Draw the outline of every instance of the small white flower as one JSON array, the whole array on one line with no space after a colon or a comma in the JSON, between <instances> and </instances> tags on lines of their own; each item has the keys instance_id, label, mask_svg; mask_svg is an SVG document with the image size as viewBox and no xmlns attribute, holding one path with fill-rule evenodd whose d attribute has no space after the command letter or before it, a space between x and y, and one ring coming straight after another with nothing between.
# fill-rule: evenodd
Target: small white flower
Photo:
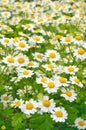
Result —
<instances>
[{"instance_id":1,"label":"small white flower","mask_svg":"<svg viewBox=\"0 0 86 130\"><path fill-rule=\"evenodd\" d=\"M80 59L81 61L86 59L86 53L85 49L81 48L76 49L74 52L74 56L77 58L75 59Z\"/></svg>"},{"instance_id":2,"label":"small white flower","mask_svg":"<svg viewBox=\"0 0 86 130\"><path fill-rule=\"evenodd\" d=\"M54 109L55 105L55 103L53 99L49 99L49 97L48 96L44 96L44 98L43 96L41 100L39 100L38 104L40 109L42 109L39 111L44 112L50 112Z\"/></svg>"},{"instance_id":3,"label":"small white flower","mask_svg":"<svg viewBox=\"0 0 86 130\"><path fill-rule=\"evenodd\" d=\"M28 51L29 47L27 43L25 42L27 41L19 41L16 45L15 43L16 49L24 51Z\"/></svg>"},{"instance_id":4,"label":"small white flower","mask_svg":"<svg viewBox=\"0 0 86 130\"><path fill-rule=\"evenodd\" d=\"M2 18L7 19L11 16L11 13L6 11L2 12L1 13Z\"/></svg>"},{"instance_id":5,"label":"small white flower","mask_svg":"<svg viewBox=\"0 0 86 130\"><path fill-rule=\"evenodd\" d=\"M64 92L60 95L70 102L73 102L76 98L77 95L72 88L72 90L66 89L68 90L65 89L63 89L60 91Z\"/></svg>"},{"instance_id":6,"label":"small white flower","mask_svg":"<svg viewBox=\"0 0 86 130\"><path fill-rule=\"evenodd\" d=\"M60 54L54 50L47 50L45 54L45 57L50 58L48 59L52 62L53 61L59 61L60 57Z\"/></svg>"},{"instance_id":7,"label":"small white flower","mask_svg":"<svg viewBox=\"0 0 86 130\"><path fill-rule=\"evenodd\" d=\"M56 107L58 108L54 108L53 112L52 110L51 118L57 122L65 122L65 121L67 118L68 114L64 108L62 107Z\"/></svg>"},{"instance_id":8,"label":"small white flower","mask_svg":"<svg viewBox=\"0 0 86 130\"><path fill-rule=\"evenodd\" d=\"M30 99L30 100L25 102L25 104L22 104L20 107L21 111L28 115L33 114L38 110L36 108L38 107L37 102L32 99Z\"/></svg>"},{"instance_id":9,"label":"small white flower","mask_svg":"<svg viewBox=\"0 0 86 130\"><path fill-rule=\"evenodd\" d=\"M48 92L49 93L56 93L59 88L55 81L53 80L49 80L43 84L44 90Z\"/></svg>"},{"instance_id":10,"label":"small white flower","mask_svg":"<svg viewBox=\"0 0 86 130\"><path fill-rule=\"evenodd\" d=\"M9 66L14 66L15 64L15 58L13 56L9 55L7 57L3 58L3 60L2 61Z\"/></svg>"},{"instance_id":11,"label":"small white flower","mask_svg":"<svg viewBox=\"0 0 86 130\"><path fill-rule=\"evenodd\" d=\"M31 77L33 75L33 71L31 70L21 68L17 68L18 70L18 75L19 79Z\"/></svg>"},{"instance_id":12,"label":"small white flower","mask_svg":"<svg viewBox=\"0 0 86 130\"><path fill-rule=\"evenodd\" d=\"M26 66L28 64L29 60L27 56L20 53L20 54L15 57L15 66L19 66L18 67L22 66Z\"/></svg>"},{"instance_id":13,"label":"small white flower","mask_svg":"<svg viewBox=\"0 0 86 130\"><path fill-rule=\"evenodd\" d=\"M81 87L82 89L83 85L80 81L76 76L71 76L70 78L71 84L75 84L80 87Z\"/></svg>"},{"instance_id":14,"label":"small white flower","mask_svg":"<svg viewBox=\"0 0 86 130\"><path fill-rule=\"evenodd\" d=\"M65 72L65 73L73 75L75 75L75 74L78 70L79 69L75 66L69 66L64 68Z\"/></svg>"},{"instance_id":15,"label":"small white flower","mask_svg":"<svg viewBox=\"0 0 86 130\"><path fill-rule=\"evenodd\" d=\"M75 121L75 126L80 130L85 130L86 128L86 120L85 120L81 118L77 118Z\"/></svg>"}]
</instances>

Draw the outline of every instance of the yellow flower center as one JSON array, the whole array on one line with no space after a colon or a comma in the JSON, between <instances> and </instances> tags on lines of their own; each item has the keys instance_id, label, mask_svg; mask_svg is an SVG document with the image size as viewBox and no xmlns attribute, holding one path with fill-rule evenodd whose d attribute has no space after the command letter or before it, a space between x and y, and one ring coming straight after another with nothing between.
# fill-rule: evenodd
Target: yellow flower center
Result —
<instances>
[{"instance_id":1,"label":"yellow flower center","mask_svg":"<svg viewBox=\"0 0 86 130\"><path fill-rule=\"evenodd\" d=\"M71 38L67 37L65 38L65 42L71 42Z\"/></svg>"},{"instance_id":2,"label":"yellow flower center","mask_svg":"<svg viewBox=\"0 0 86 130\"><path fill-rule=\"evenodd\" d=\"M54 65L52 64L48 64L48 68L53 69L54 67Z\"/></svg>"},{"instance_id":3,"label":"yellow flower center","mask_svg":"<svg viewBox=\"0 0 86 130\"><path fill-rule=\"evenodd\" d=\"M85 50L81 48L79 49L78 50L78 54L83 55L85 52Z\"/></svg>"},{"instance_id":4,"label":"yellow flower center","mask_svg":"<svg viewBox=\"0 0 86 130\"><path fill-rule=\"evenodd\" d=\"M23 57L19 57L21 58L18 58L18 62L21 64L25 62L25 59Z\"/></svg>"},{"instance_id":5,"label":"yellow flower center","mask_svg":"<svg viewBox=\"0 0 86 130\"><path fill-rule=\"evenodd\" d=\"M76 78L74 78L74 80L78 85L80 82L80 80Z\"/></svg>"},{"instance_id":6,"label":"yellow flower center","mask_svg":"<svg viewBox=\"0 0 86 130\"><path fill-rule=\"evenodd\" d=\"M25 27L29 29L31 26L28 24L26 24Z\"/></svg>"},{"instance_id":7,"label":"yellow flower center","mask_svg":"<svg viewBox=\"0 0 86 130\"><path fill-rule=\"evenodd\" d=\"M5 29L10 30L10 27L8 26L6 26Z\"/></svg>"},{"instance_id":8,"label":"yellow flower center","mask_svg":"<svg viewBox=\"0 0 86 130\"><path fill-rule=\"evenodd\" d=\"M31 19L34 19L36 17L33 15L32 14Z\"/></svg>"},{"instance_id":9,"label":"yellow flower center","mask_svg":"<svg viewBox=\"0 0 86 130\"><path fill-rule=\"evenodd\" d=\"M3 22L0 21L0 25L3 25Z\"/></svg>"},{"instance_id":10,"label":"yellow flower center","mask_svg":"<svg viewBox=\"0 0 86 130\"><path fill-rule=\"evenodd\" d=\"M21 104L21 102L20 101L16 101L15 104L18 108Z\"/></svg>"},{"instance_id":11,"label":"yellow flower center","mask_svg":"<svg viewBox=\"0 0 86 130\"><path fill-rule=\"evenodd\" d=\"M50 101L48 100L43 100L42 104L44 105L42 106L49 107L50 105Z\"/></svg>"},{"instance_id":12,"label":"yellow flower center","mask_svg":"<svg viewBox=\"0 0 86 130\"><path fill-rule=\"evenodd\" d=\"M7 61L10 63L14 63L14 59L12 57L8 57L10 58L7 58Z\"/></svg>"},{"instance_id":13,"label":"yellow flower center","mask_svg":"<svg viewBox=\"0 0 86 130\"><path fill-rule=\"evenodd\" d=\"M43 55L42 54L38 54L37 57L38 58L42 59L43 57Z\"/></svg>"},{"instance_id":14,"label":"yellow flower center","mask_svg":"<svg viewBox=\"0 0 86 130\"><path fill-rule=\"evenodd\" d=\"M20 47L24 48L25 47L25 43L24 42L20 42L19 45Z\"/></svg>"},{"instance_id":15,"label":"yellow flower center","mask_svg":"<svg viewBox=\"0 0 86 130\"><path fill-rule=\"evenodd\" d=\"M5 11L4 16L8 16L8 13L6 12Z\"/></svg>"},{"instance_id":16,"label":"yellow flower center","mask_svg":"<svg viewBox=\"0 0 86 130\"><path fill-rule=\"evenodd\" d=\"M40 93L37 95L38 99L40 99L44 96L42 95L44 94Z\"/></svg>"},{"instance_id":17,"label":"yellow flower center","mask_svg":"<svg viewBox=\"0 0 86 130\"><path fill-rule=\"evenodd\" d=\"M38 18L38 22L43 22L43 19L42 18Z\"/></svg>"},{"instance_id":18,"label":"yellow flower center","mask_svg":"<svg viewBox=\"0 0 86 130\"><path fill-rule=\"evenodd\" d=\"M60 19L57 21L61 23L62 21L62 19Z\"/></svg>"},{"instance_id":19,"label":"yellow flower center","mask_svg":"<svg viewBox=\"0 0 86 130\"><path fill-rule=\"evenodd\" d=\"M55 83L51 81L51 82L48 83L48 87L50 88L54 88L55 87Z\"/></svg>"},{"instance_id":20,"label":"yellow flower center","mask_svg":"<svg viewBox=\"0 0 86 130\"><path fill-rule=\"evenodd\" d=\"M38 5L37 10L41 10L41 7L39 6Z\"/></svg>"},{"instance_id":21,"label":"yellow flower center","mask_svg":"<svg viewBox=\"0 0 86 130\"><path fill-rule=\"evenodd\" d=\"M59 110L55 112L55 115L58 117L62 117L63 115L62 111L60 110Z\"/></svg>"},{"instance_id":22,"label":"yellow flower center","mask_svg":"<svg viewBox=\"0 0 86 130\"><path fill-rule=\"evenodd\" d=\"M41 82L46 82L47 80L46 76L45 78L44 76L42 79L41 77Z\"/></svg>"},{"instance_id":23,"label":"yellow flower center","mask_svg":"<svg viewBox=\"0 0 86 130\"><path fill-rule=\"evenodd\" d=\"M33 60L32 62L31 60L28 65L29 66L33 66L34 64Z\"/></svg>"},{"instance_id":24,"label":"yellow flower center","mask_svg":"<svg viewBox=\"0 0 86 130\"><path fill-rule=\"evenodd\" d=\"M6 43L10 42L9 41L9 39L5 38L4 41Z\"/></svg>"},{"instance_id":25,"label":"yellow flower center","mask_svg":"<svg viewBox=\"0 0 86 130\"><path fill-rule=\"evenodd\" d=\"M61 35L56 35L56 39L60 39L61 37Z\"/></svg>"},{"instance_id":26,"label":"yellow flower center","mask_svg":"<svg viewBox=\"0 0 86 130\"><path fill-rule=\"evenodd\" d=\"M10 5L10 7L12 10L15 6L14 5Z\"/></svg>"},{"instance_id":27,"label":"yellow flower center","mask_svg":"<svg viewBox=\"0 0 86 130\"><path fill-rule=\"evenodd\" d=\"M57 69L56 68L55 73L58 73L60 71Z\"/></svg>"},{"instance_id":28,"label":"yellow flower center","mask_svg":"<svg viewBox=\"0 0 86 130\"><path fill-rule=\"evenodd\" d=\"M43 74L43 72L41 71L37 72L40 74Z\"/></svg>"},{"instance_id":29,"label":"yellow flower center","mask_svg":"<svg viewBox=\"0 0 86 130\"><path fill-rule=\"evenodd\" d=\"M84 16L84 14L79 14L79 16L83 18Z\"/></svg>"},{"instance_id":30,"label":"yellow flower center","mask_svg":"<svg viewBox=\"0 0 86 130\"><path fill-rule=\"evenodd\" d=\"M40 37L36 36L34 38L35 41L40 41Z\"/></svg>"},{"instance_id":31,"label":"yellow flower center","mask_svg":"<svg viewBox=\"0 0 86 130\"><path fill-rule=\"evenodd\" d=\"M80 121L77 123L81 126L84 126L85 125L84 121Z\"/></svg>"},{"instance_id":32,"label":"yellow flower center","mask_svg":"<svg viewBox=\"0 0 86 130\"><path fill-rule=\"evenodd\" d=\"M8 96L4 96L3 99L6 101L9 99Z\"/></svg>"},{"instance_id":33,"label":"yellow flower center","mask_svg":"<svg viewBox=\"0 0 86 130\"><path fill-rule=\"evenodd\" d=\"M17 38L15 38L13 39L14 43L18 42L19 39Z\"/></svg>"},{"instance_id":34,"label":"yellow flower center","mask_svg":"<svg viewBox=\"0 0 86 130\"><path fill-rule=\"evenodd\" d=\"M36 29L35 32L38 33L40 32L40 29Z\"/></svg>"},{"instance_id":35,"label":"yellow flower center","mask_svg":"<svg viewBox=\"0 0 86 130\"><path fill-rule=\"evenodd\" d=\"M6 126L2 125L1 128L1 130L6 130Z\"/></svg>"},{"instance_id":36,"label":"yellow flower center","mask_svg":"<svg viewBox=\"0 0 86 130\"><path fill-rule=\"evenodd\" d=\"M56 58L56 54L53 52L52 51L49 55L50 58Z\"/></svg>"},{"instance_id":37,"label":"yellow flower center","mask_svg":"<svg viewBox=\"0 0 86 130\"><path fill-rule=\"evenodd\" d=\"M23 75L28 75L29 73L29 71L28 70L24 70L23 73Z\"/></svg>"},{"instance_id":38,"label":"yellow flower center","mask_svg":"<svg viewBox=\"0 0 86 130\"><path fill-rule=\"evenodd\" d=\"M30 102L26 104L26 109L31 110L34 108L34 105Z\"/></svg>"},{"instance_id":39,"label":"yellow flower center","mask_svg":"<svg viewBox=\"0 0 86 130\"><path fill-rule=\"evenodd\" d=\"M66 91L65 94L70 97L72 96L72 92L70 91Z\"/></svg>"},{"instance_id":40,"label":"yellow flower center","mask_svg":"<svg viewBox=\"0 0 86 130\"><path fill-rule=\"evenodd\" d=\"M69 72L73 72L74 70L74 68L73 67L69 67L68 70Z\"/></svg>"},{"instance_id":41,"label":"yellow flower center","mask_svg":"<svg viewBox=\"0 0 86 130\"><path fill-rule=\"evenodd\" d=\"M82 40L82 37L80 36L76 36L75 39L78 40Z\"/></svg>"},{"instance_id":42,"label":"yellow flower center","mask_svg":"<svg viewBox=\"0 0 86 130\"><path fill-rule=\"evenodd\" d=\"M62 77L60 77L59 80L61 83L66 83L66 78Z\"/></svg>"}]
</instances>

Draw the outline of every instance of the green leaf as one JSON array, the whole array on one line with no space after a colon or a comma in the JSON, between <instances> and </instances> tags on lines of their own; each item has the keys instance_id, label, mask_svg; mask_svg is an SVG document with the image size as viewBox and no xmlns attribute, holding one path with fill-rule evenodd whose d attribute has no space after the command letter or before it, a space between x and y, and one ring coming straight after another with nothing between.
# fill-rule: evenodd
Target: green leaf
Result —
<instances>
[{"instance_id":1,"label":"green leaf","mask_svg":"<svg viewBox=\"0 0 86 130\"><path fill-rule=\"evenodd\" d=\"M23 123L24 118L25 120L25 115L22 113L16 113L12 118L12 126L13 126L15 130L20 130L18 129L23 128L21 127L26 124Z\"/></svg>"},{"instance_id":2,"label":"green leaf","mask_svg":"<svg viewBox=\"0 0 86 130\"><path fill-rule=\"evenodd\" d=\"M53 126L53 122L49 115L45 114L42 115L36 114L32 116L30 120L30 128L32 128L34 130L52 130Z\"/></svg>"}]
</instances>

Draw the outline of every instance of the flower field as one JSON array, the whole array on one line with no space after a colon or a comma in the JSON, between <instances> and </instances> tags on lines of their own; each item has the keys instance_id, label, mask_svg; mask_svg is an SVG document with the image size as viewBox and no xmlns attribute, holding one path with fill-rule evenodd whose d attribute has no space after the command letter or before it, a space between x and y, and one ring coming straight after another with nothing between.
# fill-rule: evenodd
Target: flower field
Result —
<instances>
[{"instance_id":1,"label":"flower field","mask_svg":"<svg viewBox=\"0 0 86 130\"><path fill-rule=\"evenodd\" d=\"M41 0L30 2L24 2L22 1L18 2L14 2L14 0L1 0L0 3L0 130L86 130L86 4L85 0L67 0L57 1L45 0Z\"/></svg>"}]
</instances>

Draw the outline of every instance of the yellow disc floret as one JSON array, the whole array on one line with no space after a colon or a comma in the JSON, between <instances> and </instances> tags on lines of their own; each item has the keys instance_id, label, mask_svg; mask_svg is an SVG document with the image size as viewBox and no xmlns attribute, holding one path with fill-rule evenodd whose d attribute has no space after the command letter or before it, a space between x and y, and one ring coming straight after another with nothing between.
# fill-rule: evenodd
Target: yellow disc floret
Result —
<instances>
[{"instance_id":1,"label":"yellow disc floret","mask_svg":"<svg viewBox=\"0 0 86 130\"><path fill-rule=\"evenodd\" d=\"M42 104L43 102L43 106L48 107L50 106L50 101L48 100L43 100Z\"/></svg>"},{"instance_id":2,"label":"yellow disc floret","mask_svg":"<svg viewBox=\"0 0 86 130\"><path fill-rule=\"evenodd\" d=\"M51 81L51 82L48 83L48 87L50 88L54 88L55 87L55 83Z\"/></svg>"},{"instance_id":3,"label":"yellow disc floret","mask_svg":"<svg viewBox=\"0 0 86 130\"><path fill-rule=\"evenodd\" d=\"M58 117L62 117L63 115L62 111L60 110L59 110L55 112L55 115Z\"/></svg>"},{"instance_id":4,"label":"yellow disc floret","mask_svg":"<svg viewBox=\"0 0 86 130\"><path fill-rule=\"evenodd\" d=\"M34 105L30 102L26 104L26 109L31 110L34 108Z\"/></svg>"}]
</instances>

